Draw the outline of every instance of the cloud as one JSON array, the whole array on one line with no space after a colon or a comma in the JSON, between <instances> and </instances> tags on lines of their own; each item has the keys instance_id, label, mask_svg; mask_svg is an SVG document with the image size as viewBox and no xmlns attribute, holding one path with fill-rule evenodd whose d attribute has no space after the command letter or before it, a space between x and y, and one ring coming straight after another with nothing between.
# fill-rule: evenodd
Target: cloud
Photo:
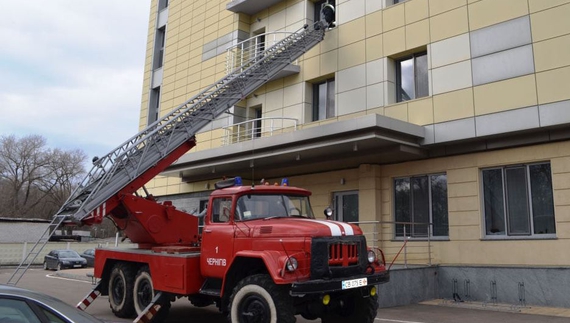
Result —
<instances>
[{"instance_id":1,"label":"cloud","mask_svg":"<svg viewBox=\"0 0 570 323\"><path fill-rule=\"evenodd\" d=\"M47 138L50 146L61 148L79 148L85 150L89 156L97 154L102 156L138 132L138 127L146 49L150 0L92 1L88 0L56 1L27 0L3 3L4 19L0 20L0 40L3 45L0 50L0 135L14 134L21 136L28 134L39 134Z\"/></svg>"}]
</instances>

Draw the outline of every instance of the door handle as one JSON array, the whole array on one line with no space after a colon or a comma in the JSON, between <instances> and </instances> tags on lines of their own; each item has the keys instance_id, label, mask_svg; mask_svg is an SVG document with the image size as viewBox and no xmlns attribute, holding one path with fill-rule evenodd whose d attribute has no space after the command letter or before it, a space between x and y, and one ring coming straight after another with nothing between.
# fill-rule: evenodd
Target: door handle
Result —
<instances>
[{"instance_id":1,"label":"door handle","mask_svg":"<svg viewBox=\"0 0 570 323\"><path fill-rule=\"evenodd\" d=\"M202 231L205 233L210 233L213 231L209 229L207 229Z\"/></svg>"}]
</instances>

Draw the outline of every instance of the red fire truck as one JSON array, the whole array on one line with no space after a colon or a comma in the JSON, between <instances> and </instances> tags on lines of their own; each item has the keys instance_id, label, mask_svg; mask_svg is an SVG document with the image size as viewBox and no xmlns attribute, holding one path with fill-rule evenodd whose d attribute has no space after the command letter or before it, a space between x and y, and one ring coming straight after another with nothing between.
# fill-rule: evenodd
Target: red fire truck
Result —
<instances>
[{"instance_id":1,"label":"red fire truck","mask_svg":"<svg viewBox=\"0 0 570 323\"><path fill-rule=\"evenodd\" d=\"M166 202L158 204L151 199L132 196L125 202L131 215L115 221L140 243L137 249L124 249L102 248L96 250L94 275L101 280L96 290L108 295L112 311L119 317L131 317L144 312L149 305L159 304L161 308L155 318L161 319L166 316L172 300L185 296L196 306L216 305L222 312L226 312L231 322L295 322L294 315L299 314L308 319L321 318L323 322L373 322L378 308L376 285L387 282L389 278L381 252L367 248L366 240L358 226L341 222L316 219L309 204L310 191L285 185L243 186L239 177L218 183L209 200L202 233L198 232L198 217L179 211Z\"/></svg>"},{"instance_id":2,"label":"red fire truck","mask_svg":"<svg viewBox=\"0 0 570 323\"><path fill-rule=\"evenodd\" d=\"M49 228L57 228L70 222L82 225L97 225L106 216L138 247L133 249L96 249L94 274L100 283L77 307L84 309L100 294L108 295L111 309L119 317L136 317L135 321L159 321L167 317L171 301L185 296L196 306L216 305L233 322L290 323L299 314L308 319L321 318L323 322L342 322L369 323L374 321L378 307L376 286L390 279L381 250L370 250L359 226L328 220L316 220L309 203L310 191L285 185L243 185L238 178L219 183L209 198L203 231L199 231L199 216L178 210L169 202L159 202L145 191L144 185L196 145L195 134L210 122L274 77L282 70L322 40L327 30L334 26L334 7L326 4L321 12L322 19L311 26L307 25L261 53L252 57L231 73L155 122L102 158L94 158L92 169L54 217ZM16 284L56 230L47 230L10 278L8 284Z\"/></svg>"}]
</instances>

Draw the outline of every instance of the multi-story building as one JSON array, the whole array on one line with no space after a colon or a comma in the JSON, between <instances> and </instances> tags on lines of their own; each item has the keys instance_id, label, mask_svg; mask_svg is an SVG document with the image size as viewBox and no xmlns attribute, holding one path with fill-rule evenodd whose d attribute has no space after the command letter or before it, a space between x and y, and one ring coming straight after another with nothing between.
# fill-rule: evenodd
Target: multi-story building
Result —
<instances>
[{"instance_id":1,"label":"multi-story building","mask_svg":"<svg viewBox=\"0 0 570 323\"><path fill-rule=\"evenodd\" d=\"M214 182L224 176L242 175L246 183L273 182L287 176L292 185L311 189L313 207L316 211L332 206L336 220L359 221L374 243L384 249L390 262L406 241L405 261L409 263L437 265L439 291L436 297L452 297L452 291L476 300L517 303L522 299L531 304L570 307L570 302L563 296L570 283L570 185L570 0L335 0L172 0L152 0L140 125L144 127L225 75L242 60L261 53L275 41L315 20L321 7L328 2L336 6L336 26L327 32L324 40L271 81L197 133L197 147L148 185L152 193L190 211L202 208Z\"/></svg>"}]
</instances>

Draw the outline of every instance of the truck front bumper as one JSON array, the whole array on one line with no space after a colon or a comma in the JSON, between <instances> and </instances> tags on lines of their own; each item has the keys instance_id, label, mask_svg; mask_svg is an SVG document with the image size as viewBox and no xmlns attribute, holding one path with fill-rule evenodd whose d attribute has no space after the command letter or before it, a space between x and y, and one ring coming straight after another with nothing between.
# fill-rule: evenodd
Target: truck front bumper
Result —
<instances>
[{"instance_id":1,"label":"truck front bumper","mask_svg":"<svg viewBox=\"0 0 570 323\"><path fill-rule=\"evenodd\" d=\"M389 272L386 271L381 273L377 273L370 275L361 275L332 279L327 279L311 280L303 282L296 282L292 284L290 291L291 295L298 296L307 294L324 293L336 292L346 290L350 290L342 287L345 286L344 282L362 279L363 278L367 279L366 285L359 285L358 288L386 283L389 281Z\"/></svg>"}]
</instances>

